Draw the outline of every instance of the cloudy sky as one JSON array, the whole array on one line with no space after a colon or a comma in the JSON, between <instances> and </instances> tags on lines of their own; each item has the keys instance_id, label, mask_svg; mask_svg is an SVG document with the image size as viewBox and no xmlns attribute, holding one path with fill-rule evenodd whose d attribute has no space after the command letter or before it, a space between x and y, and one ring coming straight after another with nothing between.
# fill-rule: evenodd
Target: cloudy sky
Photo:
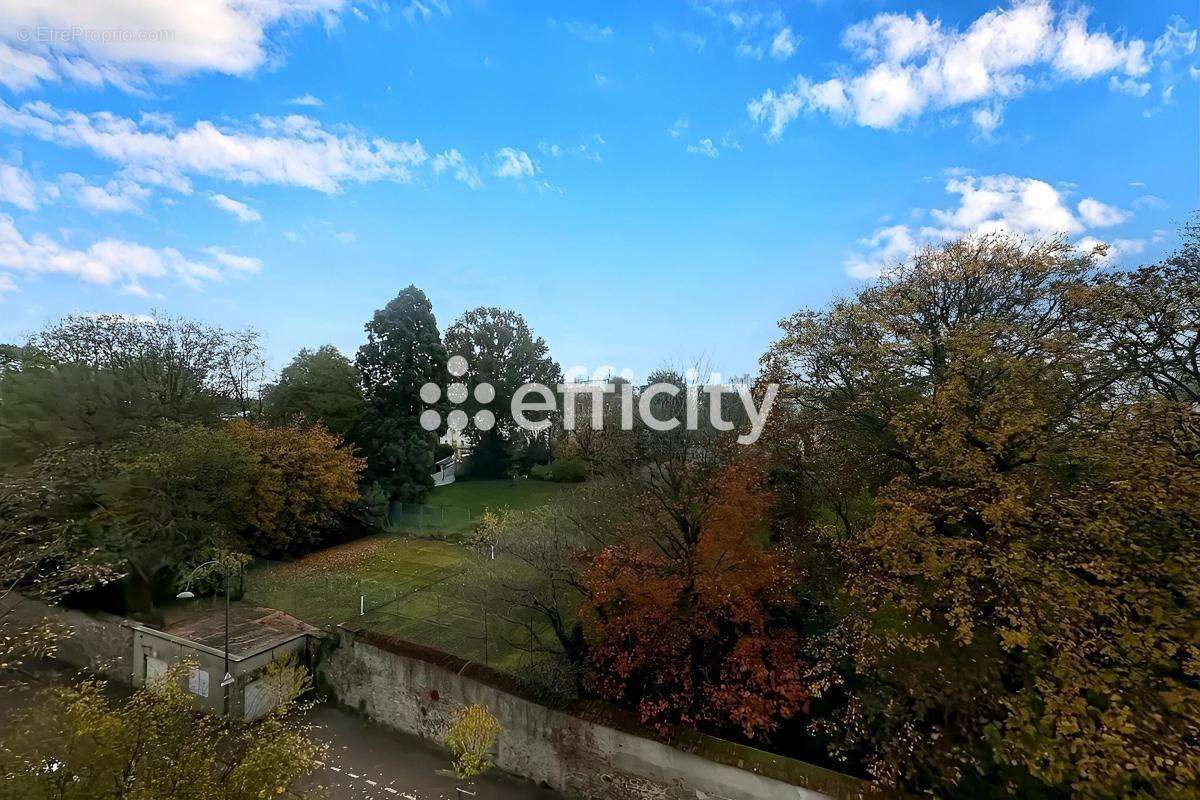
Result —
<instances>
[{"instance_id":1,"label":"cloudy sky","mask_svg":"<svg viewBox=\"0 0 1200 800\"><path fill-rule=\"evenodd\" d=\"M953 2L708 0L604 3L477 0L111 0L0 0L0 340L15 340L63 313L163 311L265 331L276 368L301 347L331 343L352 352L370 313L411 282L428 292L443 327L465 309L487 303L521 310L563 364L648 370L703 358L728 374L752 371L781 316L847 291L923 244L973 231L1004 230L1028 236L1063 234L1084 247L1107 242L1113 264L1155 259L1174 244L1177 225L1198 205L1198 55L1195 2Z\"/></svg>"}]
</instances>

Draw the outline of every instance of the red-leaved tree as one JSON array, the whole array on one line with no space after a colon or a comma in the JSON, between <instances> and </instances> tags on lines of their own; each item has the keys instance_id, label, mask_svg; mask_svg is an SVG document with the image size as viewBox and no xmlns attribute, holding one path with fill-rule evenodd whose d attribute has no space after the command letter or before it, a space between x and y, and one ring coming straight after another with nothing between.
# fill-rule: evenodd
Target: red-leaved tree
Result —
<instances>
[{"instance_id":1,"label":"red-leaved tree","mask_svg":"<svg viewBox=\"0 0 1200 800\"><path fill-rule=\"evenodd\" d=\"M805 707L808 700L795 636L783 623L791 607L796 574L785 559L755 543L764 534L771 495L763 488L761 475L751 464L735 461L716 472L692 468L693 459L684 459L667 479L653 480L633 518L614 544L600 551L580 578L586 597L581 614L590 624L589 682L594 693L637 711L642 720L661 729L676 723L705 730L761 738Z\"/></svg>"}]
</instances>

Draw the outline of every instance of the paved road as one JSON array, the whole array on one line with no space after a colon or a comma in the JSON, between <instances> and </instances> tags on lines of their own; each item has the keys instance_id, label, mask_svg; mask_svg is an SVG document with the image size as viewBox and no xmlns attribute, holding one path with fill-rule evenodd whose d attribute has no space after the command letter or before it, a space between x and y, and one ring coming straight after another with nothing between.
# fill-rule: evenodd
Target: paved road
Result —
<instances>
[{"instance_id":1,"label":"paved road","mask_svg":"<svg viewBox=\"0 0 1200 800\"><path fill-rule=\"evenodd\" d=\"M392 731L349 712L329 705L317 705L308 713L308 721L313 724L316 736L329 744L329 750L321 765L306 780L303 787L328 800L561 800L561 795L495 771L470 782L459 781L448 771L449 761L445 753L424 740ZM71 679L71 671L43 667L31 672L0 671L0 727L5 724L11 715L35 702L38 690ZM113 687L114 698L128 691Z\"/></svg>"},{"instance_id":2,"label":"paved road","mask_svg":"<svg viewBox=\"0 0 1200 800\"><path fill-rule=\"evenodd\" d=\"M321 786L329 800L477 800L561 800L561 795L493 771L472 782L458 781L447 769L449 765L447 755L424 740L395 732L338 708L322 705L310 712L310 720L317 729L317 735L331 745L325 763L310 779L310 786Z\"/></svg>"}]
</instances>

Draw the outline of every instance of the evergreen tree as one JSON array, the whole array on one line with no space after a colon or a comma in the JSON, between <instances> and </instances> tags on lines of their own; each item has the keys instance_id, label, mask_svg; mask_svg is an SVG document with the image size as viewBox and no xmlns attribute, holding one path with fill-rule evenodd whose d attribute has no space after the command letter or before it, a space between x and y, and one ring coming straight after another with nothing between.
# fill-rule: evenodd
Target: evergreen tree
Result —
<instances>
[{"instance_id":1,"label":"evergreen tree","mask_svg":"<svg viewBox=\"0 0 1200 800\"><path fill-rule=\"evenodd\" d=\"M367 408L357 441L368 460L368 477L379 483L393 501L420 502L432 486L437 434L423 429L419 417L426 408L445 411L438 403L427 405L420 398L420 388L429 381L444 387L448 377L446 370L447 357L429 301L425 294L414 286L410 286L375 314L366 326L367 342L358 349L356 364Z\"/></svg>"}]
</instances>

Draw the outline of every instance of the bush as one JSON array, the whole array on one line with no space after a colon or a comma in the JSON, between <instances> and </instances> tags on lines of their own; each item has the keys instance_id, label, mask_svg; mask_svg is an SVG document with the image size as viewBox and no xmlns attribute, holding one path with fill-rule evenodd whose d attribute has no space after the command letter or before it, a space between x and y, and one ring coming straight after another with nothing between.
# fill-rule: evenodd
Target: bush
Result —
<instances>
[{"instance_id":1,"label":"bush","mask_svg":"<svg viewBox=\"0 0 1200 800\"><path fill-rule=\"evenodd\" d=\"M445 737L445 742L452 755L452 764L455 774L462 779L472 778L485 772L492 767L490 752L503 728L494 716L481 705L471 705L458 712Z\"/></svg>"},{"instance_id":2,"label":"bush","mask_svg":"<svg viewBox=\"0 0 1200 800\"><path fill-rule=\"evenodd\" d=\"M541 464L535 465L530 469L530 477L540 480L547 481L552 479L552 472L551 465L545 464Z\"/></svg>"},{"instance_id":3,"label":"bush","mask_svg":"<svg viewBox=\"0 0 1200 800\"><path fill-rule=\"evenodd\" d=\"M555 460L550 466L550 480L562 483L576 483L585 481L588 476L588 469L586 464L583 460L576 458L561 458Z\"/></svg>"}]
</instances>

